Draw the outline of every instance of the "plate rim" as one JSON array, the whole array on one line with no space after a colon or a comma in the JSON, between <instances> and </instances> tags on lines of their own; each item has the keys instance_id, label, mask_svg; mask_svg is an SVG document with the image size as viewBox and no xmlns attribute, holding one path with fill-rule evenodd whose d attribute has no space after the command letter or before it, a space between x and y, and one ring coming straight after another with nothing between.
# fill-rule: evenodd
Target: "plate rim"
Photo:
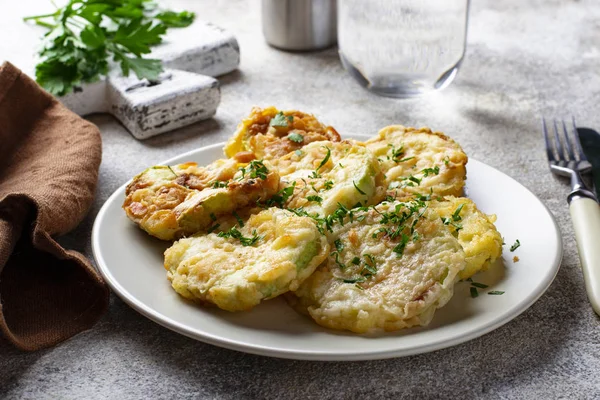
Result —
<instances>
[{"instance_id":1,"label":"plate rim","mask_svg":"<svg viewBox=\"0 0 600 400\"><path fill-rule=\"evenodd\" d=\"M468 162L475 162L493 170L505 176L526 190L544 209L554 225L557 242L557 252L553 261L552 269L553 273L547 275L540 285L539 291L530 293L516 308L513 312L509 313L502 318L489 323L464 335L435 343L424 343L405 349L386 350L356 351L351 353L273 348L255 344L250 344L218 336L205 332L200 333L156 311L136 298L116 280L109 270L100 250L99 237L99 227L109 207L131 181L131 179L120 186L109 196L100 209L94 220L91 237L92 253L95 260L97 269L115 294L128 305L147 318L166 328L190 338L213 345L233 350L252 354L286 359L320 361L357 361L387 359L426 353L452 347L480 337L504 325L519 316L533 305L548 289L556 277L562 263L564 249L561 231L553 214L543 201L525 186L512 177L493 167L470 157ZM177 155L155 165L166 165L177 159L192 155L200 151L208 151L224 147L225 141L201 147ZM351 138L366 138L370 136L355 133Z\"/></svg>"}]
</instances>

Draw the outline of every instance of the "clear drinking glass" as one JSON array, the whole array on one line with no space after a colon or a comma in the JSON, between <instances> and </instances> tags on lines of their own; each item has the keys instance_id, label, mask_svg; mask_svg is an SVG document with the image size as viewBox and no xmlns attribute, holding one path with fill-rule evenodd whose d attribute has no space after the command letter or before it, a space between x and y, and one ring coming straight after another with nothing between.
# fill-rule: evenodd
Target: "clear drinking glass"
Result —
<instances>
[{"instance_id":1,"label":"clear drinking glass","mask_svg":"<svg viewBox=\"0 0 600 400\"><path fill-rule=\"evenodd\" d=\"M347 70L364 86L375 93L392 97L410 97L446 87L455 77L465 53L468 20L469 0L338 0L338 40L341 60Z\"/></svg>"}]
</instances>

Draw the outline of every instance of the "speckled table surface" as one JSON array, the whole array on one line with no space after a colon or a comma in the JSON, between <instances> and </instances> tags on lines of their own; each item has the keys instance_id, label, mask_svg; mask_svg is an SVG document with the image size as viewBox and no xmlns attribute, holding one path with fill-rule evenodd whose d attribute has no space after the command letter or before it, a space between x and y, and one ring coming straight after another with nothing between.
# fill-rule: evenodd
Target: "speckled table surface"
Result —
<instances>
[{"instance_id":1,"label":"speckled table surface","mask_svg":"<svg viewBox=\"0 0 600 400\"><path fill-rule=\"evenodd\" d=\"M260 31L259 2L242 0L178 1L169 4L196 11L200 18L222 25L236 33L243 53L239 70L222 78L222 102L214 119L142 142L133 138L111 116L97 115L89 118L102 130L104 151L97 196L90 214L74 232L60 239L63 244L91 256L90 233L96 213L110 194L137 171L185 151L224 140L253 105L273 105L310 111L342 132L373 133L387 124L427 125L451 135L460 142L468 154L517 179L543 200L558 220L564 242L564 261L553 285L530 309L503 327L470 342L433 353L383 361L339 363L289 361L245 354L204 344L172 332L148 320L112 294L110 310L93 329L50 349L34 353L22 353L0 339L0 398L372 398L376 397L443 398L600 398L600 321L587 302L566 201L569 186L548 173L539 125L540 116L576 116L580 125L600 128L600 4L595 0L502 1L482 0L473 2L466 60L455 82L441 93L414 100L393 100L372 95L359 87L343 69L334 49L314 53L290 54L267 47ZM0 57L21 66L31 62L31 49L39 35L19 20L45 1L40 0L0 5Z\"/></svg>"}]
</instances>

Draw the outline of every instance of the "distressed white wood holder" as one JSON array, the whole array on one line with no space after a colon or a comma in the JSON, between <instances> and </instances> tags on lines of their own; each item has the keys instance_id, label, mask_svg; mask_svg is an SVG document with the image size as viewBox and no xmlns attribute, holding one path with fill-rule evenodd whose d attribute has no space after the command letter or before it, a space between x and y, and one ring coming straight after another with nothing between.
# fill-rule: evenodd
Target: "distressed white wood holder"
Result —
<instances>
[{"instance_id":1,"label":"distressed white wood holder","mask_svg":"<svg viewBox=\"0 0 600 400\"><path fill-rule=\"evenodd\" d=\"M80 116L95 113L110 113L120 121L136 139L144 139L212 117L215 113L220 101L219 82L213 78L235 70L238 66L240 59L239 46L234 36L225 30L209 23L197 21L188 28L170 30L166 36L163 44L157 47L146 57L162 59L165 70L156 83L137 79L132 72L128 78L120 75L120 68L115 68L108 77L98 82L84 85L81 89L59 99L69 108Z\"/></svg>"}]
</instances>

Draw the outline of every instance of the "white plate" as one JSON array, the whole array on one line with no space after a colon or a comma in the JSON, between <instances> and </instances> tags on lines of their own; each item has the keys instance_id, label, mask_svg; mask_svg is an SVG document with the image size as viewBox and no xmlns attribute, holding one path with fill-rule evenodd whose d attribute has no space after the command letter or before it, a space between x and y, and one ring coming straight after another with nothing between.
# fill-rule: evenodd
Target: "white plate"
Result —
<instances>
[{"instance_id":1,"label":"white plate","mask_svg":"<svg viewBox=\"0 0 600 400\"><path fill-rule=\"evenodd\" d=\"M476 275L475 280L490 285L489 289L479 291L479 298L470 298L468 282L458 283L452 300L437 312L430 326L375 336L360 335L329 330L296 313L280 298L265 302L249 312L231 313L215 309L201 308L182 299L170 287L163 265L163 253L169 244L149 237L127 219L121 207L124 198L125 184L106 201L95 220L92 236L93 253L100 271L115 293L141 314L174 331L201 341L231 349L262 355L286 358L316 360L360 360L389 358L427 352L463 343L493 330L510 321L531 306L547 289L557 273L562 256L562 244L558 228L551 214L539 199L519 183L493 168L471 159L468 164L467 194L483 212L497 214L497 227L505 239L504 257L487 271ZM174 164L190 161L206 164L222 156L222 143L185 153L162 164ZM523 245L512 254L508 249L517 238ZM487 290L505 291L505 295L486 295ZM515 255L521 259L518 263L512 262Z\"/></svg>"}]
</instances>

